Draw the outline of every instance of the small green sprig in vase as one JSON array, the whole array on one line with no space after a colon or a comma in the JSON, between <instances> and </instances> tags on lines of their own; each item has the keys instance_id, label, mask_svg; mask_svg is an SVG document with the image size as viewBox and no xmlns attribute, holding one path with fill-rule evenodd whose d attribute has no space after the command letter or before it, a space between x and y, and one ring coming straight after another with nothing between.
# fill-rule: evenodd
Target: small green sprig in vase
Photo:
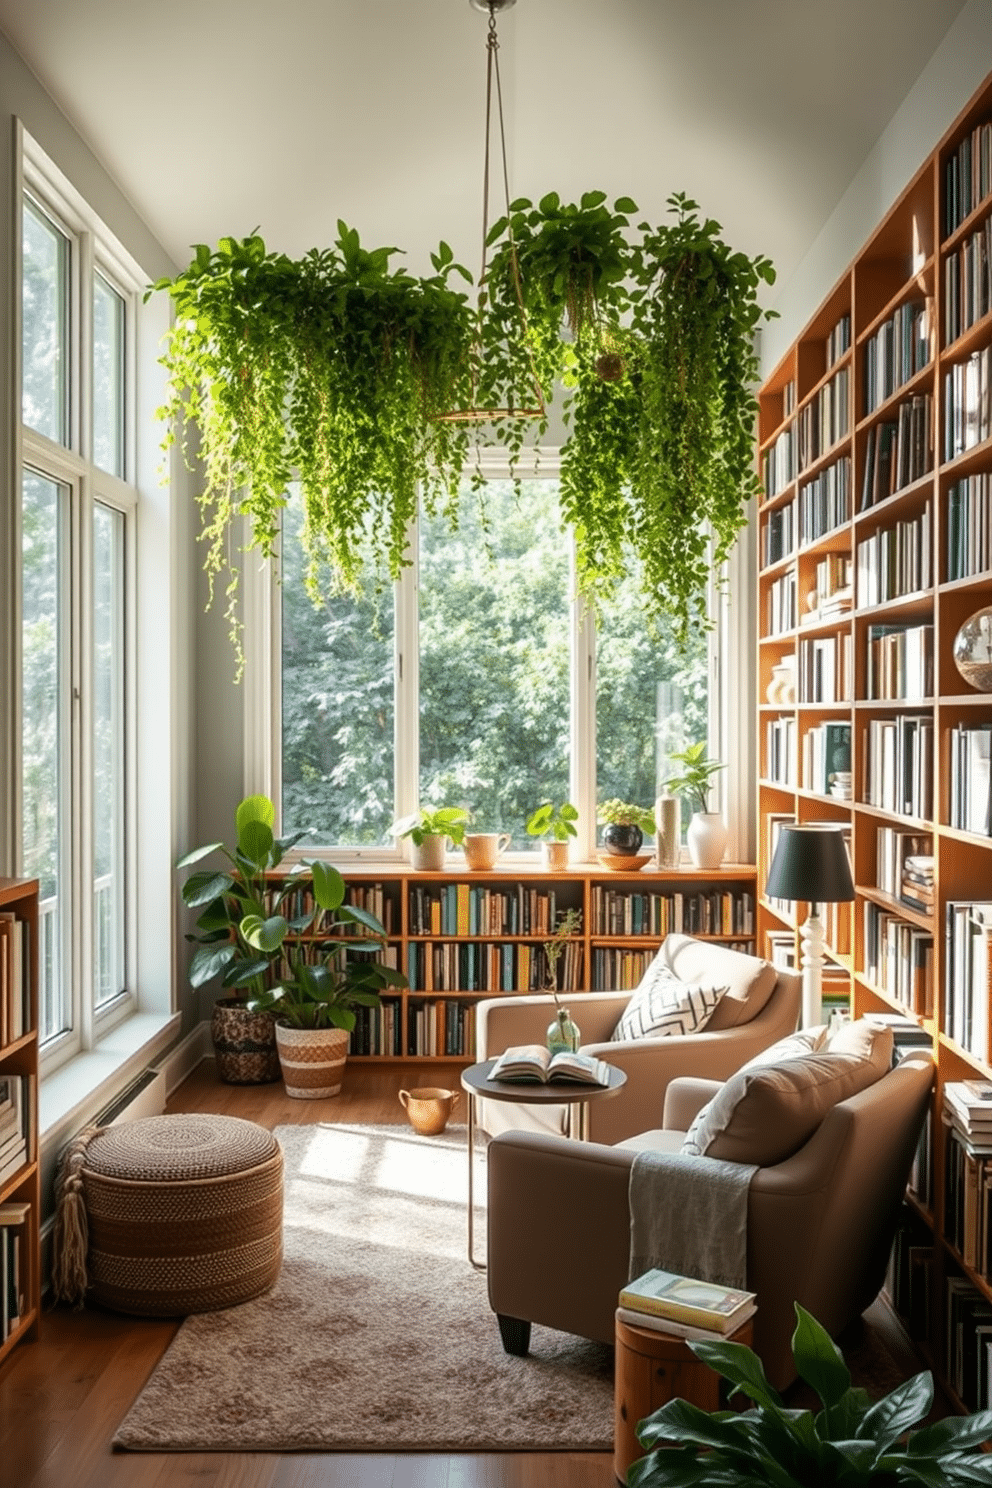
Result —
<instances>
[{"instance_id":1,"label":"small green sprig in vase","mask_svg":"<svg viewBox=\"0 0 992 1488\"><path fill-rule=\"evenodd\" d=\"M547 1046L552 1056L560 1052L576 1052L580 1046L581 1036L578 1026L571 1020L569 1011L562 1003L558 994L557 979L558 965L569 940L581 930L582 911L572 907L560 915L558 923L551 938L543 943L546 963L547 989L555 1000L556 1016L548 1028L546 1038Z\"/></svg>"}]
</instances>

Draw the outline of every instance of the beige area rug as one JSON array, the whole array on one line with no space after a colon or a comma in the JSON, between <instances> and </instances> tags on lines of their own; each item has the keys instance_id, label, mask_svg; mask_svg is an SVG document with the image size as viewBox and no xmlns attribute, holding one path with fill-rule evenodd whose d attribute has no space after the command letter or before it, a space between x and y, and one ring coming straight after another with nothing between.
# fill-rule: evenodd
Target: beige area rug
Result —
<instances>
[{"instance_id":1,"label":"beige area rug","mask_svg":"<svg viewBox=\"0 0 992 1488\"><path fill-rule=\"evenodd\" d=\"M528 1358L504 1354L483 1275L470 1268L466 1253L467 1168L465 1127L450 1127L440 1137L420 1137L409 1128L329 1124L276 1128L286 1156L285 1255L281 1277L271 1293L237 1308L188 1318L114 1437L114 1446L141 1451L327 1451L612 1450L613 1350L535 1326ZM484 1157L477 1156L475 1197L485 1193ZM477 1210L476 1245L485 1235L485 1211Z\"/></svg>"}]
</instances>

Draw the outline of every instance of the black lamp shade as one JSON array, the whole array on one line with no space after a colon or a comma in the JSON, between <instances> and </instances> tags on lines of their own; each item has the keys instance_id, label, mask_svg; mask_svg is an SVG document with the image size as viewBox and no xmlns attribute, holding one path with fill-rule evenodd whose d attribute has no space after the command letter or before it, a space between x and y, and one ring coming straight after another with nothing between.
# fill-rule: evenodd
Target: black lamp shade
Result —
<instances>
[{"instance_id":1,"label":"black lamp shade","mask_svg":"<svg viewBox=\"0 0 992 1488\"><path fill-rule=\"evenodd\" d=\"M785 824L780 830L765 888L767 897L812 903L836 902L854 900L854 889L848 853L841 828L824 824Z\"/></svg>"}]
</instances>

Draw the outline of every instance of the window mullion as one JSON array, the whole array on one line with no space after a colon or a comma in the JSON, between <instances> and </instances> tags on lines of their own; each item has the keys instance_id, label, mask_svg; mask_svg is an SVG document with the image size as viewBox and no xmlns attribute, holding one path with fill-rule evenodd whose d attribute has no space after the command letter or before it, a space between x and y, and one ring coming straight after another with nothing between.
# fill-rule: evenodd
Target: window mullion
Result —
<instances>
[{"instance_id":1,"label":"window mullion","mask_svg":"<svg viewBox=\"0 0 992 1488\"><path fill-rule=\"evenodd\" d=\"M596 734L596 664L595 619L591 605L577 592L574 534L571 541L570 580L573 597L571 608L570 695L570 796L579 813L577 852L582 861L591 861L594 856L595 839L597 739Z\"/></svg>"},{"instance_id":2,"label":"window mullion","mask_svg":"<svg viewBox=\"0 0 992 1488\"><path fill-rule=\"evenodd\" d=\"M74 940L78 948L73 994L81 1044L84 1049L93 1047L94 938L93 933L94 884L93 879L94 843L93 799L93 506L89 480L83 479L74 490L73 507L75 532L72 546L74 555L73 610L73 756L75 841L74 904Z\"/></svg>"},{"instance_id":3,"label":"window mullion","mask_svg":"<svg viewBox=\"0 0 992 1488\"><path fill-rule=\"evenodd\" d=\"M394 639L395 694L394 752L394 806L397 818L408 815L419 807L419 520L415 517L408 534L408 551L412 556L412 563L403 570L394 587L395 608ZM398 842L398 847L405 852L410 851L410 838Z\"/></svg>"}]
</instances>

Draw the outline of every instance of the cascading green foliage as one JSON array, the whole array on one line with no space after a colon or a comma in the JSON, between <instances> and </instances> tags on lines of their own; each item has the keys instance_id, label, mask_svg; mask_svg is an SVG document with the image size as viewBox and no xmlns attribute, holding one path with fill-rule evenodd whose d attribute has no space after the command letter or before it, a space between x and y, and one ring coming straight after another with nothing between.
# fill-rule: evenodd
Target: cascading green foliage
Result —
<instances>
[{"instance_id":1,"label":"cascading green foliage","mask_svg":"<svg viewBox=\"0 0 992 1488\"><path fill-rule=\"evenodd\" d=\"M408 528L420 497L429 511L454 505L470 442L468 425L437 420L437 415L470 402L475 319L467 294L451 287L452 274L470 278L443 242L432 258L434 275L419 279L389 264L396 248L363 249L356 232L339 221L335 247L311 251L299 262L266 250L261 237L223 238L215 251L198 244L191 264L176 279L157 282L175 300L176 318L163 360L170 374L170 398L160 413L191 456L190 432L196 427L204 478L201 506L210 580L228 570L228 616L237 645L237 569L229 554L230 528L238 517L248 518L247 547L274 554L289 481L298 474L305 511L303 540L310 559L310 583L325 566L338 588L357 589L362 575L361 549L370 550L379 576L396 577L404 562Z\"/></svg>"},{"instance_id":2,"label":"cascading green foliage","mask_svg":"<svg viewBox=\"0 0 992 1488\"><path fill-rule=\"evenodd\" d=\"M564 384L563 418L572 431L562 453L562 511L577 533L579 587L591 597L611 593L631 546L642 561L645 608L649 621L667 618L682 641L694 624L704 624L709 573L723 562L746 519L746 503L760 489L752 455L758 365L753 334L763 315L756 298L760 283L775 280L770 260L734 252L720 239L718 222L698 219L698 205L679 192L668 199L674 224L629 226L636 203L619 197L610 211L603 192L588 192L575 204L563 205L553 192L534 206L525 199L515 202L490 235L496 246L489 278L488 320L505 340L519 316L512 262L516 256L535 366L543 385ZM561 337L564 321L572 339Z\"/></svg>"},{"instance_id":3,"label":"cascading green foliage","mask_svg":"<svg viewBox=\"0 0 992 1488\"><path fill-rule=\"evenodd\" d=\"M754 1403L751 1410L707 1412L681 1399L672 1399L638 1426L638 1438L649 1454L633 1464L628 1473L629 1488L760 1488L895 1488L899 1485L953 1488L992 1483L992 1456L980 1450L992 1432L992 1410L945 1420L912 1431L934 1404L933 1380L929 1372L918 1374L875 1403L853 1383L843 1357L824 1328L797 1303L797 1325L791 1344L798 1374L822 1400L820 1412L787 1408L767 1380L760 1358L744 1345L728 1342L690 1342L689 1348Z\"/></svg>"},{"instance_id":4,"label":"cascading green foliage","mask_svg":"<svg viewBox=\"0 0 992 1488\"><path fill-rule=\"evenodd\" d=\"M240 655L232 526L247 518L246 546L273 555L290 480L300 480L311 593L326 570L337 589L358 590L369 552L376 581L399 574L416 505L455 517L456 489L478 426L442 416L467 409L508 409L487 427L514 460L534 431L535 377L546 395L560 384L569 436L562 450L561 510L576 533L579 589L593 600L611 595L633 551L641 562L647 622L666 620L681 643L695 625L705 625L708 576L726 559L758 487L752 452L759 285L775 278L769 260L733 252L683 193L668 198L674 223L630 226L636 203L593 190L571 205L551 192L536 205L521 197L488 236L493 255L476 307L450 280L472 278L441 242L426 279L389 266L396 248L363 249L355 231L339 221L336 244L295 261L267 250L259 235L198 246L187 270L154 286L171 294L177 313L164 358L172 386L162 414L190 457L194 427L204 474L201 506L209 583L226 571L229 624Z\"/></svg>"}]
</instances>

